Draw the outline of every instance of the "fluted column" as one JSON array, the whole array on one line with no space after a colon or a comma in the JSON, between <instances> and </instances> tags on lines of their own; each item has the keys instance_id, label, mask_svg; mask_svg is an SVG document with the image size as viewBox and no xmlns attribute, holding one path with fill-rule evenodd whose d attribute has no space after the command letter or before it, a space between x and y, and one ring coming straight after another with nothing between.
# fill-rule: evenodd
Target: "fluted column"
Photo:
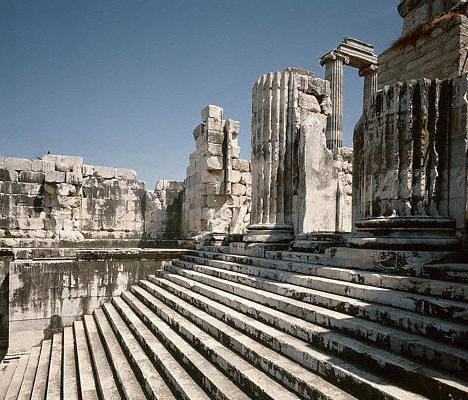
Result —
<instances>
[{"instance_id":1,"label":"fluted column","mask_svg":"<svg viewBox=\"0 0 468 400\"><path fill-rule=\"evenodd\" d=\"M343 146L343 65L349 63L349 57L339 53L336 49L327 54L320 60L320 64L326 66L325 79L330 82L331 90L332 114L328 117L326 135L328 149L335 149Z\"/></svg>"},{"instance_id":2,"label":"fluted column","mask_svg":"<svg viewBox=\"0 0 468 400\"><path fill-rule=\"evenodd\" d=\"M359 76L364 77L364 84L363 107L364 111L370 104L371 100L373 96L377 91L378 79L378 66L375 64L373 64L359 71Z\"/></svg>"},{"instance_id":3,"label":"fluted column","mask_svg":"<svg viewBox=\"0 0 468 400\"><path fill-rule=\"evenodd\" d=\"M292 137L290 100L292 87L292 71L286 70L282 72L271 73L263 75L254 85L252 93L252 207L250 224L245 238L246 242L281 242L293 240L293 227L291 221L292 203L292 191L291 187L292 175L291 143Z\"/></svg>"}]
</instances>

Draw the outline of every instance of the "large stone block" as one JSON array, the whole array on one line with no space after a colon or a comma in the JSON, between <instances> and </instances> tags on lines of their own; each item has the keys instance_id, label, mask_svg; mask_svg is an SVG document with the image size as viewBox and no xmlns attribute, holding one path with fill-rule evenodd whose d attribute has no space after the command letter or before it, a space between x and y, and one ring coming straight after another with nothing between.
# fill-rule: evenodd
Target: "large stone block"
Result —
<instances>
[{"instance_id":1,"label":"large stone block","mask_svg":"<svg viewBox=\"0 0 468 400\"><path fill-rule=\"evenodd\" d=\"M83 176L81 172L82 171L78 172L67 172L66 175L66 183L74 185L81 185L83 182Z\"/></svg>"},{"instance_id":2,"label":"large stone block","mask_svg":"<svg viewBox=\"0 0 468 400\"><path fill-rule=\"evenodd\" d=\"M115 177L117 178L121 178L129 180L135 180L137 177L137 175L135 171L130 169L120 168L116 168L115 171Z\"/></svg>"},{"instance_id":3,"label":"large stone block","mask_svg":"<svg viewBox=\"0 0 468 400\"><path fill-rule=\"evenodd\" d=\"M46 172L45 173L45 182L50 183L60 183L65 182L65 174L64 172L54 171L48 171Z\"/></svg>"},{"instance_id":4,"label":"large stone block","mask_svg":"<svg viewBox=\"0 0 468 400\"><path fill-rule=\"evenodd\" d=\"M21 171L21 170L30 171L32 166L32 164L31 160L19 158L9 157L5 157L4 162L5 165L5 169Z\"/></svg>"},{"instance_id":5,"label":"large stone block","mask_svg":"<svg viewBox=\"0 0 468 400\"><path fill-rule=\"evenodd\" d=\"M18 171L14 170L0 169L0 181L15 182L17 182L19 177Z\"/></svg>"},{"instance_id":6,"label":"large stone block","mask_svg":"<svg viewBox=\"0 0 468 400\"><path fill-rule=\"evenodd\" d=\"M210 156L212 157L207 157L205 160L206 169L209 170L222 170L223 168L223 159L222 157Z\"/></svg>"},{"instance_id":7,"label":"large stone block","mask_svg":"<svg viewBox=\"0 0 468 400\"><path fill-rule=\"evenodd\" d=\"M248 160L234 159L232 161L232 168L241 172L249 172L250 170L250 163Z\"/></svg>"},{"instance_id":8,"label":"large stone block","mask_svg":"<svg viewBox=\"0 0 468 400\"><path fill-rule=\"evenodd\" d=\"M42 172L25 171L21 171L19 174L19 180L20 182L39 183L39 184L44 182L45 178L45 174Z\"/></svg>"},{"instance_id":9,"label":"large stone block","mask_svg":"<svg viewBox=\"0 0 468 400\"><path fill-rule=\"evenodd\" d=\"M107 179L111 179L115 177L115 168L109 167L98 166L94 166L94 173L98 176Z\"/></svg>"}]
</instances>

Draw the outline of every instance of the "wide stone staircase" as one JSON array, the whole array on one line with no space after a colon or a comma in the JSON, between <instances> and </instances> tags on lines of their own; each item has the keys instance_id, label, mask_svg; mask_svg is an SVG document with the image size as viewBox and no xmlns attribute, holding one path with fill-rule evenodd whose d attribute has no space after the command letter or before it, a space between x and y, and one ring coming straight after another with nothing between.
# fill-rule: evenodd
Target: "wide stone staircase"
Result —
<instances>
[{"instance_id":1,"label":"wide stone staircase","mask_svg":"<svg viewBox=\"0 0 468 400\"><path fill-rule=\"evenodd\" d=\"M206 248L183 256L161 271L145 280L70 327L20 357L4 375L10 384L3 384L5 399L226 399L326 399L331 400L358 399L468 399L468 280L462 273L440 277L441 265L412 277L386 274L368 270L341 268L294 261L301 258L287 252L279 259L230 254ZM452 270L462 271L468 264L453 265Z\"/></svg>"}]
</instances>

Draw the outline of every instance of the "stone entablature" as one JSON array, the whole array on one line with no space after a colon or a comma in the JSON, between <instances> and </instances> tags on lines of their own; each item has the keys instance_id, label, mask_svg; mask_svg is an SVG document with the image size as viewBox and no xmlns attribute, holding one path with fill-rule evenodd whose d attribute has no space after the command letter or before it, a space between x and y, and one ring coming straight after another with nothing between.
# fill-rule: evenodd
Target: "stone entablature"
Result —
<instances>
[{"instance_id":1,"label":"stone entablature","mask_svg":"<svg viewBox=\"0 0 468 400\"><path fill-rule=\"evenodd\" d=\"M144 182L138 181L135 172L130 169L85 165L82 157L55 155L44 155L40 161L9 157L0 157L0 237L50 239L70 241L79 241L85 239L132 239L164 236L164 230L156 231L147 231L158 225L152 216L153 224L147 223L147 212L158 210L165 214L165 206L146 190Z\"/></svg>"},{"instance_id":2,"label":"stone entablature","mask_svg":"<svg viewBox=\"0 0 468 400\"><path fill-rule=\"evenodd\" d=\"M190 163L187 169L187 177L184 183L183 220L182 230L186 238L201 238L207 234L219 242L228 234L239 234L244 232L250 217L251 176L250 161L240 159L240 148L238 144L239 124L236 120L223 120L223 109L217 106L210 105L202 110L202 123L196 127L193 133L196 144L196 151L190 155Z\"/></svg>"},{"instance_id":3,"label":"stone entablature","mask_svg":"<svg viewBox=\"0 0 468 400\"><path fill-rule=\"evenodd\" d=\"M468 86L467 74L459 77L443 81L426 79L417 81L408 81L389 86L378 92L356 127L354 137L354 176L353 195L355 228L361 232L368 244L418 246L453 246L466 234L467 218L467 158L468 104L466 99Z\"/></svg>"}]
</instances>

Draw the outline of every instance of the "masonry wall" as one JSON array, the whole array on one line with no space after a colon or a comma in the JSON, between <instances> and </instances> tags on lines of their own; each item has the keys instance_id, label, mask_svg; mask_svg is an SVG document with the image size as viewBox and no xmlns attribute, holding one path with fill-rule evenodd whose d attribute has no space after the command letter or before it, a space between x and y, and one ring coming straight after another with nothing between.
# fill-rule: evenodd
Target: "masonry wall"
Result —
<instances>
[{"instance_id":1,"label":"masonry wall","mask_svg":"<svg viewBox=\"0 0 468 400\"><path fill-rule=\"evenodd\" d=\"M250 161L240 159L240 148L238 144L239 125L237 121L223 119L223 108L209 105L202 112L202 124L196 127L193 133L196 144L196 151L190 155L190 163L187 169L187 177L184 183L183 218L183 231L186 238L201 238L205 235L217 236L221 239L224 235L243 233L250 219L251 174L250 169Z\"/></svg>"},{"instance_id":2,"label":"masonry wall","mask_svg":"<svg viewBox=\"0 0 468 400\"><path fill-rule=\"evenodd\" d=\"M85 239L129 239L178 237L179 229L167 226L167 221L171 219L174 213L171 208L174 200L172 194L166 195L166 189L171 193L182 188L170 186L159 188L153 193L146 190L144 182L138 180L134 171L128 169L86 165L81 157L54 155L45 155L42 160L31 160L7 157L0 157L0 238L23 238L52 239L64 241L79 241Z\"/></svg>"},{"instance_id":3,"label":"masonry wall","mask_svg":"<svg viewBox=\"0 0 468 400\"><path fill-rule=\"evenodd\" d=\"M435 79L445 79L457 76L468 71L468 63L466 59L468 44L468 19L466 15L456 13L440 17L434 21L428 23L425 30L418 33L404 31L405 35L389 49L379 56L379 87L392 84L398 81L426 78Z\"/></svg>"}]
</instances>

